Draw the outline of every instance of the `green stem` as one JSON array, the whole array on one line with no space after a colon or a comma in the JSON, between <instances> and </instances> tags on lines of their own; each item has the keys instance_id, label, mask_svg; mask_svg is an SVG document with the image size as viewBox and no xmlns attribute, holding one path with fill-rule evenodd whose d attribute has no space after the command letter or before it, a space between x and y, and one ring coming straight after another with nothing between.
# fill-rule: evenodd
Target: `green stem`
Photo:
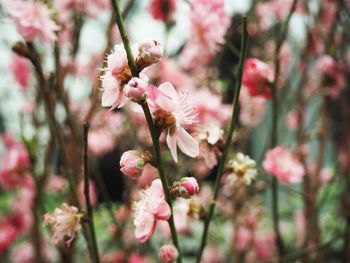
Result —
<instances>
[{"instance_id":1,"label":"green stem","mask_svg":"<svg viewBox=\"0 0 350 263\"><path fill-rule=\"evenodd\" d=\"M142 106L148 126L151 136L155 154L156 155L158 172L162 183L166 200L170 207L171 211L171 215L168 222L172 236L173 242L178 251L179 255L177 261L178 263L182 263L182 258L181 249L179 245L178 239L173 216L173 212L172 201L170 193L169 184L168 179L165 174L162 160L159 142L159 137L150 111L147 103L143 103ZM133 76L138 78L138 72L132 52L130 42L126 33L123 20L118 4L116 0L111 0L115 14L115 18L122 40L125 49L127 54L128 62L130 68Z\"/></svg>"},{"instance_id":2,"label":"green stem","mask_svg":"<svg viewBox=\"0 0 350 263\"><path fill-rule=\"evenodd\" d=\"M85 123L83 127L83 160L84 188L84 192L86 207L88 218L88 225L91 237L92 245L93 257L93 261L94 263L98 263L100 262L99 257L98 248L94 223L93 212L90 195L90 181L89 177L88 160L88 137L89 123Z\"/></svg>"},{"instance_id":3,"label":"green stem","mask_svg":"<svg viewBox=\"0 0 350 263\"><path fill-rule=\"evenodd\" d=\"M134 77L138 77L138 72L136 64L133 55L129 39L125 29L123 20L117 0L111 0L115 15L116 24L117 24L122 40L125 49L127 54L128 62L131 72Z\"/></svg>"},{"instance_id":4,"label":"green stem","mask_svg":"<svg viewBox=\"0 0 350 263\"><path fill-rule=\"evenodd\" d=\"M217 201L220 188L221 180L223 173L225 165L231 146L233 133L235 128L236 120L238 115L239 101L239 97L241 88L242 78L244 67L245 60L247 55L248 41L247 21L247 17L243 15L242 20L242 34L240 56L237 73L237 79L235 89L235 94L233 102L233 108L232 115L229 127L227 131L226 143L224 149L219 165L214 186L214 192L213 199L209 208L208 215L206 219L204 224L204 228L198 253L197 258L197 263L199 263L201 259L204 249L206 245L210 223L212 219Z\"/></svg>"}]
</instances>

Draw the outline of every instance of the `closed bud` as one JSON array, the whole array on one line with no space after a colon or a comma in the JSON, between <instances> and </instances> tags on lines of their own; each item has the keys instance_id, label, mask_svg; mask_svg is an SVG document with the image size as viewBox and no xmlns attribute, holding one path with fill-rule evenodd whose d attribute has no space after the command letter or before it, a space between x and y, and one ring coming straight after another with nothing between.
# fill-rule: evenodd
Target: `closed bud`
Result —
<instances>
[{"instance_id":1,"label":"closed bud","mask_svg":"<svg viewBox=\"0 0 350 263\"><path fill-rule=\"evenodd\" d=\"M189 199L199 191L199 187L197 181L194 177L184 177L178 182L174 182L171 191L174 196Z\"/></svg>"},{"instance_id":2,"label":"closed bud","mask_svg":"<svg viewBox=\"0 0 350 263\"><path fill-rule=\"evenodd\" d=\"M178 257L178 252L175 246L171 245L165 245L161 247L159 253L159 258L161 262L168 263L174 262Z\"/></svg>"},{"instance_id":3,"label":"closed bud","mask_svg":"<svg viewBox=\"0 0 350 263\"><path fill-rule=\"evenodd\" d=\"M156 63L160 61L160 60L163 55L163 49L161 45L158 41L149 39L150 40L145 40L140 43L139 46L139 52L137 60L138 68L141 70L146 67Z\"/></svg>"},{"instance_id":4,"label":"closed bud","mask_svg":"<svg viewBox=\"0 0 350 263\"><path fill-rule=\"evenodd\" d=\"M131 79L124 88L124 93L126 96L127 97L136 102L138 102L142 101L146 99L146 92L148 87L148 83L145 81L139 78L134 77L134 78Z\"/></svg>"},{"instance_id":5,"label":"closed bud","mask_svg":"<svg viewBox=\"0 0 350 263\"><path fill-rule=\"evenodd\" d=\"M141 175L144 167L145 163L139 152L134 150L130 150L125 152L124 152L120 160L120 169L124 175L125 175L133 179L135 179Z\"/></svg>"}]
</instances>

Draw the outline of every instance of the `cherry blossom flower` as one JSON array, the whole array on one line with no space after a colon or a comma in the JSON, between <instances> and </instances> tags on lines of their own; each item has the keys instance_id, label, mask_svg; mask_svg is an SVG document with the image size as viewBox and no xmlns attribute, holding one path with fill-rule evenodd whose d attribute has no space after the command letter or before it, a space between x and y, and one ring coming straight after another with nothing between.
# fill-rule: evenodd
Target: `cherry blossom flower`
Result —
<instances>
[{"instance_id":1,"label":"cherry blossom flower","mask_svg":"<svg viewBox=\"0 0 350 263\"><path fill-rule=\"evenodd\" d=\"M43 43L47 43L49 44L55 41L57 37L55 31L57 31L61 28L50 18L50 12L48 8L42 3L37 1L28 1L12 0L5 2L5 7L7 11L11 17L14 21L18 32L26 41L31 41L38 37Z\"/></svg>"},{"instance_id":2,"label":"cherry blossom flower","mask_svg":"<svg viewBox=\"0 0 350 263\"><path fill-rule=\"evenodd\" d=\"M138 44L138 55L136 59L136 63L138 68L140 71L146 67L147 67L153 64L158 63L163 55L163 50L162 46L159 41L151 39L147 39L142 41Z\"/></svg>"},{"instance_id":3,"label":"cherry blossom flower","mask_svg":"<svg viewBox=\"0 0 350 263\"><path fill-rule=\"evenodd\" d=\"M18 231L15 225L11 222L10 218L0 218L0 256L3 254L16 239L18 235Z\"/></svg>"},{"instance_id":4,"label":"cherry blossom flower","mask_svg":"<svg viewBox=\"0 0 350 263\"><path fill-rule=\"evenodd\" d=\"M253 234L251 230L245 227L241 226L242 227L239 227L235 233L235 249L238 251L243 251L247 249L253 238Z\"/></svg>"},{"instance_id":5,"label":"cherry blossom flower","mask_svg":"<svg viewBox=\"0 0 350 263\"><path fill-rule=\"evenodd\" d=\"M51 227L53 233L52 237L53 244L65 243L68 247L76 236L77 231L81 229L80 221L83 214L79 213L77 208L73 206L69 206L65 203L63 203L60 208L56 208L53 214L48 214L48 213L44 215L44 224L51 226Z\"/></svg>"},{"instance_id":6,"label":"cherry blossom flower","mask_svg":"<svg viewBox=\"0 0 350 263\"><path fill-rule=\"evenodd\" d=\"M124 152L122 156L121 155L120 164L121 170L123 174L133 179L135 179L141 175L144 167L145 166L145 162L140 153L134 150L130 150L125 152Z\"/></svg>"},{"instance_id":7,"label":"cherry blossom flower","mask_svg":"<svg viewBox=\"0 0 350 263\"><path fill-rule=\"evenodd\" d=\"M270 66L263 62L257 59L253 58L248 58L245 65L242 82L244 86L248 89L251 96L262 96L266 98L271 98L270 85L274 77L274 73Z\"/></svg>"},{"instance_id":8,"label":"cherry blossom flower","mask_svg":"<svg viewBox=\"0 0 350 263\"><path fill-rule=\"evenodd\" d=\"M160 21L166 22L170 20L173 14L176 10L176 1L174 0L152 0L149 7L149 10L153 18L157 20L162 20Z\"/></svg>"},{"instance_id":9,"label":"cherry blossom flower","mask_svg":"<svg viewBox=\"0 0 350 263\"><path fill-rule=\"evenodd\" d=\"M199 141L199 149L200 155L204 160L206 164L210 169L214 167L218 162L218 159L221 154L220 148L218 144L224 138L222 138L224 131L217 125L211 124L206 127L201 129L197 136L197 138Z\"/></svg>"},{"instance_id":10,"label":"cherry blossom flower","mask_svg":"<svg viewBox=\"0 0 350 263\"><path fill-rule=\"evenodd\" d=\"M166 140L168 146L171 152L173 159L178 162L177 151L178 146L182 152L191 157L195 157L199 155L199 149L198 142L186 131L184 127L193 124L196 116L193 108L187 104L186 97L184 96L180 96L179 97L171 83L167 82L159 85L158 93L151 97L154 109L153 114L157 126L162 129L165 129L167 133Z\"/></svg>"},{"instance_id":11,"label":"cherry blossom flower","mask_svg":"<svg viewBox=\"0 0 350 263\"><path fill-rule=\"evenodd\" d=\"M305 174L304 168L298 159L293 154L290 150L282 146L278 146L266 152L265 158L262 164L265 171L271 174L283 183L290 184L298 183L302 182L303 177Z\"/></svg>"},{"instance_id":12,"label":"cherry blossom flower","mask_svg":"<svg viewBox=\"0 0 350 263\"><path fill-rule=\"evenodd\" d=\"M256 163L255 161L248 156L243 154L244 153L238 153L235 157L234 159L228 161L227 168L229 172L228 176L227 174L227 179L230 185L233 185L237 180L241 180L247 185L249 185L253 179L257 176Z\"/></svg>"},{"instance_id":13,"label":"cherry blossom flower","mask_svg":"<svg viewBox=\"0 0 350 263\"><path fill-rule=\"evenodd\" d=\"M124 86L124 90L125 96L132 100L136 102L142 101L146 98L148 89L148 83L142 79L134 77L128 82L128 84Z\"/></svg>"},{"instance_id":14,"label":"cherry blossom flower","mask_svg":"<svg viewBox=\"0 0 350 263\"><path fill-rule=\"evenodd\" d=\"M161 262L168 263L174 262L177 258L178 256L178 252L175 246L173 245L164 245L160 248L159 253L159 260L160 258Z\"/></svg>"},{"instance_id":15,"label":"cherry blossom flower","mask_svg":"<svg viewBox=\"0 0 350 263\"><path fill-rule=\"evenodd\" d=\"M153 234L158 220L168 220L171 214L171 211L169 206L165 199L162 185L160 179L155 179L152 183L150 187L146 189L139 192L139 200L133 203L134 218L133 222L135 226L135 236L141 243L145 242L150 239Z\"/></svg>"}]
</instances>

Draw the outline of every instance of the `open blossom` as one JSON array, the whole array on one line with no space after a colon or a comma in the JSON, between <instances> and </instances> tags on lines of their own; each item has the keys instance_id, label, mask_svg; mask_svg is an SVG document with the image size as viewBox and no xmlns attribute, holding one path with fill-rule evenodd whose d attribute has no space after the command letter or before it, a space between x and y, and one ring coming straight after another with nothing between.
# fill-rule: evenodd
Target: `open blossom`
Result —
<instances>
[{"instance_id":1,"label":"open blossom","mask_svg":"<svg viewBox=\"0 0 350 263\"><path fill-rule=\"evenodd\" d=\"M143 171L144 165L145 167L145 162L141 156L141 154L134 150L129 150L131 151L124 152L122 156L121 155L120 164L121 170L123 174L131 178L135 179L141 175Z\"/></svg>"},{"instance_id":2,"label":"open blossom","mask_svg":"<svg viewBox=\"0 0 350 263\"><path fill-rule=\"evenodd\" d=\"M271 98L270 83L273 81L274 73L270 66L260 60L253 58L248 58L246 61L244 70L243 75L242 83L248 89L251 96L262 96L266 98Z\"/></svg>"},{"instance_id":3,"label":"open blossom","mask_svg":"<svg viewBox=\"0 0 350 263\"><path fill-rule=\"evenodd\" d=\"M160 85L156 94L150 97L154 104L153 116L154 116L156 125L160 128L166 130L167 134L166 139L167 144L171 152L173 159L178 162L177 151L178 146L182 152L191 157L195 157L199 155L199 148L198 143L185 129L185 127L194 123L196 115L195 116L194 110L191 106L187 105L186 96L178 96L175 89L171 83L167 82Z\"/></svg>"},{"instance_id":4,"label":"open blossom","mask_svg":"<svg viewBox=\"0 0 350 263\"><path fill-rule=\"evenodd\" d=\"M214 167L217 163L218 161L218 157L219 157L221 153L220 149L218 145L220 141L222 138L224 131L217 125L209 125L209 126L201 130L197 136L199 140L199 147L200 155L204 160L206 164L210 169Z\"/></svg>"},{"instance_id":5,"label":"open blossom","mask_svg":"<svg viewBox=\"0 0 350 263\"><path fill-rule=\"evenodd\" d=\"M37 1L28 1L12 0L5 2L5 7L7 11L11 17L14 21L18 32L27 41L31 41L36 38L38 38L44 43L51 43L55 41L57 37L54 31L58 31L60 28L50 17L50 12L48 8L42 3Z\"/></svg>"},{"instance_id":6,"label":"open blossom","mask_svg":"<svg viewBox=\"0 0 350 263\"><path fill-rule=\"evenodd\" d=\"M176 9L176 0L152 0L149 7L149 10L153 18L157 20L162 20L160 21L166 22L170 20L172 16Z\"/></svg>"},{"instance_id":7,"label":"open blossom","mask_svg":"<svg viewBox=\"0 0 350 263\"><path fill-rule=\"evenodd\" d=\"M257 176L256 163L255 161L248 156L243 154L244 153L238 153L234 159L230 160L229 161L227 167L229 173L227 177L227 181L228 180L230 184L234 184L237 180L242 180L245 184L249 185L253 179Z\"/></svg>"},{"instance_id":8,"label":"open blossom","mask_svg":"<svg viewBox=\"0 0 350 263\"><path fill-rule=\"evenodd\" d=\"M197 181L194 177L184 177L178 182L174 182L171 191L175 196L184 198L188 199L199 192L199 187Z\"/></svg>"},{"instance_id":9,"label":"open blossom","mask_svg":"<svg viewBox=\"0 0 350 263\"><path fill-rule=\"evenodd\" d=\"M155 179L152 183L150 187L144 190L141 190L139 194L139 200L133 203L133 208L134 214L135 236L140 242L146 242L153 234L158 220L168 220L171 214L171 211L169 206L165 199L163 188L160 179Z\"/></svg>"},{"instance_id":10,"label":"open blossom","mask_svg":"<svg viewBox=\"0 0 350 263\"><path fill-rule=\"evenodd\" d=\"M81 227L80 221L83 214L79 213L77 208L73 206L69 206L65 203L63 203L60 208L56 208L53 214L48 214L48 213L44 215L44 224L51 226L52 232L53 232L52 239L53 243L56 244L63 243L63 242L69 246L74 239L76 235L76 233Z\"/></svg>"},{"instance_id":11,"label":"open blossom","mask_svg":"<svg viewBox=\"0 0 350 263\"><path fill-rule=\"evenodd\" d=\"M290 150L282 146L278 146L266 152L265 158L262 164L265 171L271 174L276 177L282 182L287 184L300 183L302 180L305 173L304 169L302 165L298 159L293 154Z\"/></svg>"},{"instance_id":12,"label":"open blossom","mask_svg":"<svg viewBox=\"0 0 350 263\"><path fill-rule=\"evenodd\" d=\"M159 255L159 260L160 258L161 262L168 263L174 262L177 258L178 256L178 252L175 246L173 245L164 245L160 248Z\"/></svg>"}]
</instances>

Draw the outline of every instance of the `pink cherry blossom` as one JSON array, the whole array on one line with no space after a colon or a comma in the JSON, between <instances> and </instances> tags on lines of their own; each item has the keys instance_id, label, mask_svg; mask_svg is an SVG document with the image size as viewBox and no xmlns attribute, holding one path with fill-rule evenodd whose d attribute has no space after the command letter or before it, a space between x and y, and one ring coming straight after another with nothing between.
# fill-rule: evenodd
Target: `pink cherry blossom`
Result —
<instances>
[{"instance_id":1,"label":"pink cherry blossom","mask_svg":"<svg viewBox=\"0 0 350 263\"><path fill-rule=\"evenodd\" d=\"M178 182L174 182L173 186L171 191L175 196L184 198L188 199L199 192L199 186L196 179L193 177L184 177Z\"/></svg>"},{"instance_id":2,"label":"pink cherry blossom","mask_svg":"<svg viewBox=\"0 0 350 263\"><path fill-rule=\"evenodd\" d=\"M159 260L160 258L161 262L168 263L174 262L177 258L178 256L178 252L175 246L173 245L164 245L160 248L159 253Z\"/></svg>"},{"instance_id":3,"label":"pink cherry blossom","mask_svg":"<svg viewBox=\"0 0 350 263\"><path fill-rule=\"evenodd\" d=\"M157 20L162 20L160 21L166 22L170 20L173 14L176 10L176 1L174 0L152 0L149 7L149 10L153 18Z\"/></svg>"},{"instance_id":4,"label":"pink cherry blossom","mask_svg":"<svg viewBox=\"0 0 350 263\"><path fill-rule=\"evenodd\" d=\"M165 199L162 185L160 179L155 179L152 183L150 187L146 189L139 192L139 200L133 204L134 216L135 233L135 237L141 242L145 242L150 239L153 234L158 220L168 220L171 214L171 211L169 206Z\"/></svg>"},{"instance_id":5,"label":"pink cherry blossom","mask_svg":"<svg viewBox=\"0 0 350 263\"><path fill-rule=\"evenodd\" d=\"M158 63L163 55L163 50L162 46L159 41L151 39L145 39L138 44L138 55L136 59L136 63L140 71L144 68L153 64Z\"/></svg>"},{"instance_id":6,"label":"pink cherry blossom","mask_svg":"<svg viewBox=\"0 0 350 263\"><path fill-rule=\"evenodd\" d=\"M272 259L275 254L275 238L273 234L269 233L257 233L254 240L254 251L256 256L259 261L268 261Z\"/></svg>"},{"instance_id":7,"label":"pink cherry blossom","mask_svg":"<svg viewBox=\"0 0 350 263\"><path fill-rule=\"evenodd\" d=\"M195 157L199 155L199 148L198 143L185 129L185 127L194 123L196 115L193 108L187 104L186 97L184 96L180 96L179 97L171 83L167 82L159 86L158 94L150 96L154 104L153 108L154 108L153 114L155 118L155 122L161 124L162 128L165 128L167 132L166 141L175 162L178 162L177 151L178 146L182 152L191 157Z\"/></svg>"},{"instance_id":8,"label":"pink cherry blossom","mask_svg":"<svg viewBox=\"0 0 350 263\"><path fill-rule=\"evenodd\" d=\"M2 217L1 219L0 217L0 256L3 254L16 239L18 234L18 231L15 225L11 222L10 218L6 218Z\"/></svg>"},{"instance_id":9,"label":"pink cherry blossom","mask_svg":"<svg viewBox=\"0 0 350 263\"><path fill-rule=\"evenodd\" d=\"M263 62L257 59L253 58L248 58L246 61L244 70L243 75L242 83L248 89L251 96L262 96L266 98L271 98L270 84L273 79L274 73L270 66Z\"/></svg>"},{"instance_id":10,"label":"pink cherry blossom","mask_svg":"<svg viewBox=\"0 0 350 263\"><path fill-rule=\"evenodd\" d=\"M128 84L124 86L124 90L125 96L132 100L136 102L144 100L146 97L146 93L148 89L148 83L142 79L134 77L128 82Z\"/></svg>"},{"instance_id":11,"label":"pink cherry blossom","mask_svg":"<svg viewBox=\"0 0 350 263\"><path fill-rule=\"evenodd\" d=\"M282 146L278 146L266 152L265 158L262 164L266 172L271 174L283 183L290 184L298 183L302 182L305 172L303 166L293 153L288 149Z\"/></svg>"},{"instance_id":12,"label":"pink cherry blossom","mask_svg":"<svg viewBox=\"0 0 350 263\"><path fill-rule=\"evenodd\" d=\"M61 28L50 18L50 11L42 2L34 1L9 0L5 2L5 8L11 17L14 21L18 32L26 41L31 41L36 38L39 38L43 43L47 43L49 44L55 41L57 37L55 32Z\"/></svg>"}]
</instances>

